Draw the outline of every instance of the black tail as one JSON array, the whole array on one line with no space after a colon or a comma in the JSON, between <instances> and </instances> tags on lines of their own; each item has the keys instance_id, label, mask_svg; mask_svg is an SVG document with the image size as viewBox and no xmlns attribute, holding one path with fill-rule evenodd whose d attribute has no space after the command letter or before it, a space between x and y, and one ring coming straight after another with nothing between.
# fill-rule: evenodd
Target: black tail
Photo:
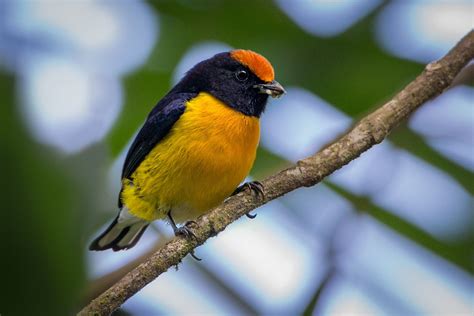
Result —
<instances>
[{"instance_id":1,"label":"black tail","mask_svg":"<svg viewBox=\"0 0 474 316\"><path fill-rule=\"evenodd\" d=\"M119 222L119 214L107 229L98 237L93 241L89 247L89 250L100 251L108 249L112 249L115 251L123 250L131 248L136 245L139 240L150 223L144 220L132 221L123 221Z\"/></svg>"}]
</instances>

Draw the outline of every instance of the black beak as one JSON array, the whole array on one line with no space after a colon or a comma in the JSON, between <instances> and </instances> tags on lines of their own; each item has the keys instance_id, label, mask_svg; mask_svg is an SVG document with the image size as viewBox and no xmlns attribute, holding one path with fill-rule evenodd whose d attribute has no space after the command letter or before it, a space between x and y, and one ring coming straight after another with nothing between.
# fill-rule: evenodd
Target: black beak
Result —
<instances>
[{"instance_id":1,"label":"black beak","mask_svg":"<svg viewBox=\"0 0 474 316\"><path fill-rule=\"evenodd\" d=\"M278 98L285 94L286 92L282 85L276 81L275 80L269 83L261 84L254 85L253 87L259 89L259 93L262 93L267 94L274 98Z\"/></svg>"}]
</instances>

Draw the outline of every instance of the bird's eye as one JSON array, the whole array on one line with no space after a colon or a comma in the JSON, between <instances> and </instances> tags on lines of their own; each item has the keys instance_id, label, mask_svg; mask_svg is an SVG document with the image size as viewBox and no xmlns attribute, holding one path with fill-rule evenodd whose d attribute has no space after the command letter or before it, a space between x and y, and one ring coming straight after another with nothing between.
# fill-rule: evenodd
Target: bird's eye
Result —
<instances>
[{"instance_id":1,"label":"bird's eye","mask_svg":"<svg viewBox=\"0 0 474 316\"><path fill-rule=\"evenodd\" d=\"M245 81L247 80L249 76L247 71L243 70L238 70L240 71L237 71L235 75L238 80L241 81Z\"/></svg>"}]
</instances>

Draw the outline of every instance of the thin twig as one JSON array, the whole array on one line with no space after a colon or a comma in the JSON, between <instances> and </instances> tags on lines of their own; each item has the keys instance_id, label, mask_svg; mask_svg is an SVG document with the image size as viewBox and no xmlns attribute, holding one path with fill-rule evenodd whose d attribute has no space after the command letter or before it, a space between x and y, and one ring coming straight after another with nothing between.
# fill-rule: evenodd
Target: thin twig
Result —
<instances>
[{"instance_id":1,"label":"thin twig","mask_svg":"<svg viewBox=\"0 0 474 316\"><path fill-rule=\"evenodd\" d=\"M438 61L428 64L423 72L392 99L357 123L351 130L337 140L314 155L300 161L295 165L261 181L265 188L265 196L262 200L247 191L232 197L219 206L199 218L193 229L197 239L188 239L181 237L175 238L158 251L84 308L79 315L106 315L110 314L141 289L171 267L177 265L192 250L225 229L228 225L250 211L297 188L313 186L332 173L355 159L368 149L384 140L391 131L421 105L428 100L442 93L452 82L454 78L469 61L474 58L474 32L470 31L447 55Z\"/></svg>"}]
</instances>

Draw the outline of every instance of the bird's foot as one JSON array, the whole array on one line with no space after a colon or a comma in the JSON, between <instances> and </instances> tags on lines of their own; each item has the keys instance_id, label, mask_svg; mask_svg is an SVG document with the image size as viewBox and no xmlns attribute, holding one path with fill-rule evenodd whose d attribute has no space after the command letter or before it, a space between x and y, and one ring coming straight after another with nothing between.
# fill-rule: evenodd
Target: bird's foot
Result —
<instances>
[{"instance_id":1,"label":"bird's foot","mask_svg":"<svg viewBox=\"0 0 474 316\"><path fill-rule=\"evenodd\" d=\"M179 227L174 226L173 228L174 230L175 236L179 236L180 235L185 237L186 238L192 238L197 239L196 235L194 234L189 226L193 224L197 225L198 224L194 221L187 221L183 226ZM202 259L196 256L194 251L193 249L190 253L190 254L195 260L199 261L203 260Z\"/></svg>"},{"instance_id":2,"label":"bird's foot","mask_svg":"<svg viewBox=\"0 0 474 316\"><path fill-rule=\"evenodd\" d=\"M252 182L247 182L238 187L231 195L235 195L248 189L262 199L265 197L264 191L264 187L262 183L258 181L250 181Z\"/></svg>"},{"instance_id":3,"label":"bird's foot","mask_svg":"<svg viewBox=\"0 0 474 316\"><path fill-rule=\"evenodd\" d=\"M173 228L175 236L179 236L179 235L183 236L187 238L192 238L197 239L196 235L193 232L189 226L192 224L198 224L194 221L189 221L184 224L184 225L180 227L174 226Z\"/></svg>"},{"instance_id":4,"label":"bird's foot","mask_svg":"<svg viewBox=\"0 0 474 316\"><path fill-rule=\"evenodd\" d=\"M264 187L261 182L257 181L250 181L252 182L247 182L238 187L231 195L235 195L239 193L248 189L258 197L262 199L262 200L265 198ZM256 214L246 213L246 216L251 219L253 219L258 215Z\"/></svg>"}]
</instances>

